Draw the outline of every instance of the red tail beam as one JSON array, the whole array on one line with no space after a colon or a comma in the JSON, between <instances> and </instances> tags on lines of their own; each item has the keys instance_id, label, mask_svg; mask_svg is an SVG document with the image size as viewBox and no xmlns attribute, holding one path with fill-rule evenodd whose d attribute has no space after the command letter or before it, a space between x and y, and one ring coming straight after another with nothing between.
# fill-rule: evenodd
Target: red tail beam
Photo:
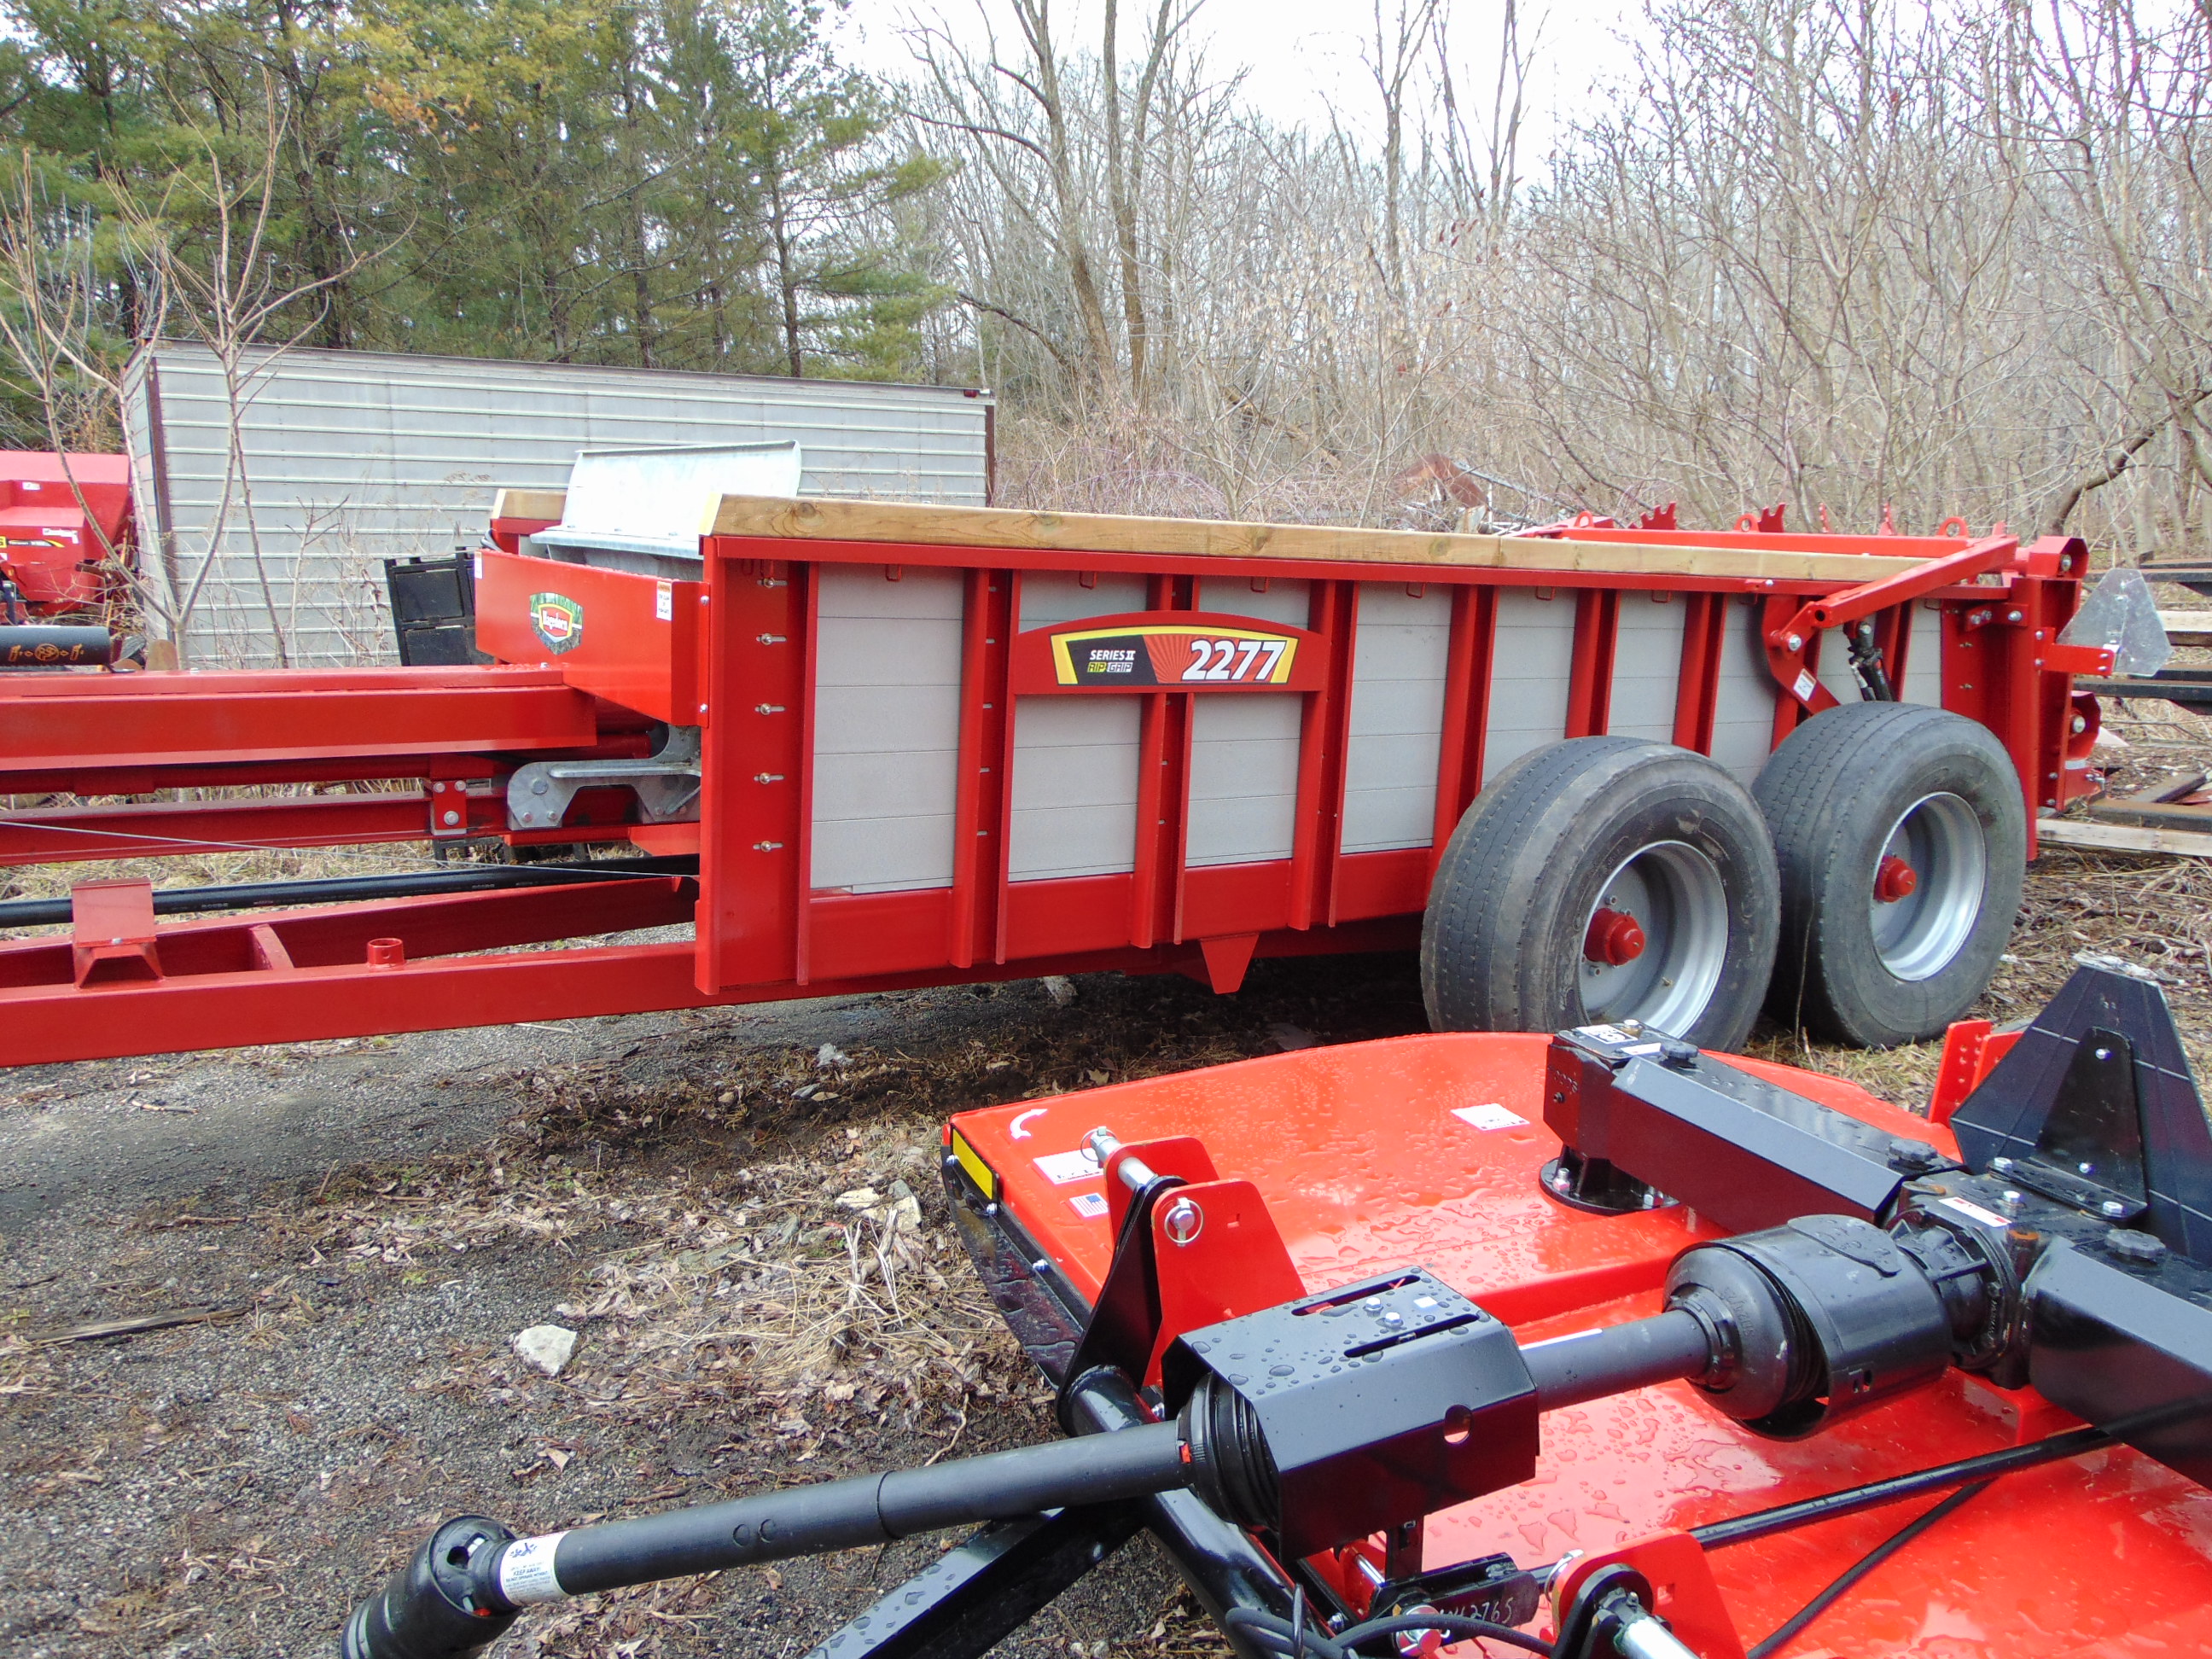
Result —
<instances>
[{"instance_id":1,"label":"red tail beam","mask_svg":"<svg viewBox=\"0 0 2212 1659\"><path fill-rule=\"evenodd\" d=\"M549 668L456 668L27 676L0 684L0 718L7 723L6 763L9 772L75 771L88 767L137 767L590 748L600 736L594 700Z\"/></svg>"}]
</instances>

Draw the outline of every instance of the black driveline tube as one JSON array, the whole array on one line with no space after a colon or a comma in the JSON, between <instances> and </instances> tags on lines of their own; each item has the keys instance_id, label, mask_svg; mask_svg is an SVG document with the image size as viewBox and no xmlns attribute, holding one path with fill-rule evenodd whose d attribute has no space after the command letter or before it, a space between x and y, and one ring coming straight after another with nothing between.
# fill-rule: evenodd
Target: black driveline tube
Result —
<instances>
[{"instance_id":1,"label":"black driveline tube","mask_svg":"<svg viewBox=\"0 0 2212 1659\"><path fill-rule=\"evenodd\" d=\"M1522 1346L1520 1353L1536 1384L1540 1409L1551 1411L1660 1382L1698 1375L1712 1363L1711 1340L1704 1325L1691 1313L1677 1309L1650 1317Z\"/></svg>"},{"instance_id":2,"label":"black driveline tube","mask_svg":"<svg viewBox=\"0 0 2212 1659\"><path fill-rule=\"evenodd\" d=\"M1141 1500L1147 1526L1209 1614L1218 1625L1231 1607L1250 1608L1288 1618L1294 1612L1294 1585L1243 1528L1214 1512L1194 1491L1169 1489ZM1142 1431L1146 1420L1144 1408L1127 1377L1103 1368L1075 1384L1068 1401L1082 1444L1097 1444ZM1274 1659L1246 1631L1223 1624L1225 1638L1242 1659Z\"/></svg>"},{"instance_id":3,"label":"black driveline tube","mask_svg":"<svg viewBox=\"0 0 2212 1659\"><path fill-rule=\"evenodd\" d=\"M501 1567L501 1589L517 1603L578 1595L742 1565L878 1543L928 1530L1032 1514L1049 1509L1127 1499L1184 1486L1188 1480L1177 1424L1170 1422L1016 1449L932 1467L857 1477L572 1531L510 1545Z\"/></svg>"}]
</instances>

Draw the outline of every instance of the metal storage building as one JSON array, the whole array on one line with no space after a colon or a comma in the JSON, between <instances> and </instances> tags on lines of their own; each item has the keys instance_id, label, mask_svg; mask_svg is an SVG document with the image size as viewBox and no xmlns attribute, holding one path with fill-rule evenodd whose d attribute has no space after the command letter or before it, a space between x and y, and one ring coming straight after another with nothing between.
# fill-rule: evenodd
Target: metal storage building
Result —
<instances>
[{"instance_id":1,"label":"metal storage building","mask_svg":"<svg viewBox=\"0 0 2212 1659\"><path fill-rule=\"evenodd\" d=\"M125 416L141 532L139 560L149 580L193 598L186 635L190 659L204 666L347 665L392 659L381 562L391 557L444 553L483 539L495 488L562 488L577 450L587 447L795 441L804 453L801 493L978 506L990 501L993 407L989 393L966 389L315 349L254 348L242 361L231 389L216 354L199 343L159 341L143 349L125 374Z\"/></svg>"}]
</instances>

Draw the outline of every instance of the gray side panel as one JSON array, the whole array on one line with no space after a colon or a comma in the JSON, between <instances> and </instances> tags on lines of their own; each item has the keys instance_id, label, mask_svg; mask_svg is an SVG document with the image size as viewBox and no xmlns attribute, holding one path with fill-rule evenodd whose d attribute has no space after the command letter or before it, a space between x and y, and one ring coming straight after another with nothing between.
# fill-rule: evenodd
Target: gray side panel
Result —
<instances>
[{"instance_id":1,"label":"gray side panel","mask_svg":"<svg viewBox=\"0 0 2212 1659\"><path fill-rule=\"evenodd\" d=\"M1539 599L1531 589L1508 588L1498 591L1482 782L1486 785L1504 768L1534 749L1561 740L1565 735L1576 607L1572 594L1564 592L1549 599Z\"/></svg>"},{"instance_id":2,"label":"gray side panel","mask_svg":"<svg viewBox=\"0 0 2212 1659\"><path fill-rule=\"evenodd\" d=\"M1864 700L1864 690L1850 665L1849 643L1842 628L1826 629L1820 635L1817 670L1817 679L1842 703L1856 703Z\"/></svg>"},{"instance_id":3,"label":"gray side panel","mask_svg":"<svg viewBox=\"0 0 2212 1659\"><path fill-rule=\"evenodd\" d=\"M1194 866L1285 859L1292 854L1304 696L1203 696L1194 698L1192 760L1185 861ZM1198 586L1197 608L1304 628L1310 622L1310 586L1302 581L1273 580L1265 592L1255 592L1248 578L1208 579Z\"/></svg>"},{"instance_id":4,"label":"gray side panel","mask_svg":"<svg viewBox=\"0 0 2212 1659\"><path fill-rule=\"evenodd\" d=\"M1133 870L1140 704L1138 697L1026 696L1016 700L1012 766L1008 878L1043 879L1127 872ZM1018 626L1024 631L1052 623L1143 610L1147 588L1143 578L1101 574L1093 587L1085 588L1075 574L1027 572L1022 584Z\"/></svg>"},{"instance_id":5,"label":"gray side panel","mask_svg":"<svg viewBox=\"0 0 2212 1659\"><path fill-rule=\"evenodd\" d=\"M1092 587L1082 587L1079 575L1071 572L1024 572L1022 580L1018 629L1023 631L1091 617L1142 611L1146 606L1147 585L1144 577L1100 574Z\"/></svg>"},{"instance_id":6,"label":"gray side panel","mask_svg":"<svg viewBox=\"0 0 2212 1659\"><path fill-rule=\"evenodd\" d=\"M1294 835L1303 695L1223 695L1194 696L1186 858L1191 866L1289 859Z\"/></svg>"},{"instance_id":7,"label":"gray side panel","mask_svg":"<svg viewBox=\"0 0 2212 1659\"><path fill-rule=\"evenodd\" d=\"M1940 603L1916 601L1911 611L1910 635L1904 684L1899 690L1900 702L1940 707L1942 702L1942 613Z\"/></svg>"},{"instance_id":8,"label":"gray side panel","mask_svg":"<svg viewBox=\"0 0 2212 1659\"><path fill-rule=\"evenodd\" d=\"M1135 696L1024 696L1016 701L1009 856L1010 880L1042 879L1129 872L1133 867L1140 704Z\"/></svg>"},{"instance_id":9,"label":"gray side panel","mask_svg":"<svg viewBox=\"0 0 2212 1659\"><path fill-rule=\"evenodd\" d=\"M145 356L157 365L173 533L185 582L213 556L188 636L196 660L206 665L270 664L281 629L290 661L304 665L387 661L392 652L381 561L480 544L496 487L561 489L579 448L793 440L805 452L802 493L984 504L988 399L959 390L307 349L249 351L237 416L246 457L243 485L228 467L227 435L233 409L212 352L194 343L157 342ZM125 386L125 416L137 448L151 422L143 374Z\"/></svg>"},{"instance_id":10,"label":"gray side panel","mask_svg":"<svg viewBox=\"0 0 2212 1659\"><path fill-rule=\"evenodd\" d=\"M1681 680L1681 656L1685 606L1679 594L1665 595L1666 604L1656 603L1644 592L1625 590L1620 598L1607 728L1610 733L1671 744Z\"/></svg>"},{"instance_id":11,"label":"gray side panel","mask_svg":"<svg viewBox=\"0 0 2212 1659\"><path fill-rule=\"evenodd\" d=\"M1449 591L1434 586L1417 599L1401 584L1362 584L1359 592L1340 848L1346 854L1432 845L1451 603Z\"/></svg>"},{"instance_id":12,"label":"gray side panel","mask_svg":"<svg viewBox=\"0 0 2212 1659\"><path fill-rule=\"evenodd\" d=\"M1778 696L1757 630L1758 605L1731 599L1726 604L1711 752L1713 758L1749 787L1771 752L1776 699Z\"/></svg>"},{"instance_id":13,"label":"gray side panel","mask_svg":"<svg viewBox=\"0 0 2212 1659\"><path fill-rule=\"evenodd\" d=\"M953 877L963 601L961 574L909 568L896 583L885 579L881 567L822 566L817 653L811 885L869 892L950 885Z\"/></svg>"},{"instance_id":14,"label":"gray side panel","mask_svg":"<svg viewBox=\"0 0 2212 1659\"><path fill-rule=\"evenodd\" d=\"M1198 585L1196 608L1204 611L1251 617L1304 629L1310 624L1310 585L1304 581L1273 580L1264 592L1254 591L1250 578L1208 579Z\"/></svg>"}]
</instances>

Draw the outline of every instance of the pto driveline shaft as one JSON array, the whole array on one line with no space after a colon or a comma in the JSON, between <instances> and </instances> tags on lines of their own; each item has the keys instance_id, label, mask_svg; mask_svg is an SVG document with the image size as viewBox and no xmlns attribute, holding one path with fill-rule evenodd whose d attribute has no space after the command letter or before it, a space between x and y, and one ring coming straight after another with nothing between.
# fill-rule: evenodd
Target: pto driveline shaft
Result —
<instances>
[{"instance_id":1,"label":"pto driveline shaft","mask_svg":"<svg viewBox=\"0 0 2212 1659\"><path fill-rule=\"evenodd\" d=\"M1689 1312L1676 1308L1644 1319L1522 1346L1521 1354L1536 1386L1540 1409L1547 1412L1668 1381L1695 1376L1705 1372L1715 1358L1711 1334L1705 1324Z\"/></svg>"},{"instance_id":2,"label":"pto driveline shaft","mask_svg":"<svg viewBox=\"0 0 2212 1659\"><path fill-rule=\"evenodd\" d=\"M930 1530L1143 1496L1188 1484L1178 1425L1164 1422L1102 1436L1028 1446L926 1468L856 1477L517 1541L501 1565L501 1589L517 1605L738 1565L884 1542Z\"/></svg>"},{"instance_id":3,"label":"pto driveline shaft","mask_svg":"<svg viewBox=\"0 0 2212 1659\"><path fill-rule=\"evenodd\" d=\"M343 1637L344 1659L434 1659L473 1651L503 1632L518 1610L531 1604L744 1565L881 1543L931 1530L1142 1497L1182 1487L1191 1480L1178 1424L1169 1421L1003 1451L921 1468L856 1477L521 1540L475 1516L448 1522L383 1589L356 1608Z\"/></svg>"}]
</instances>

